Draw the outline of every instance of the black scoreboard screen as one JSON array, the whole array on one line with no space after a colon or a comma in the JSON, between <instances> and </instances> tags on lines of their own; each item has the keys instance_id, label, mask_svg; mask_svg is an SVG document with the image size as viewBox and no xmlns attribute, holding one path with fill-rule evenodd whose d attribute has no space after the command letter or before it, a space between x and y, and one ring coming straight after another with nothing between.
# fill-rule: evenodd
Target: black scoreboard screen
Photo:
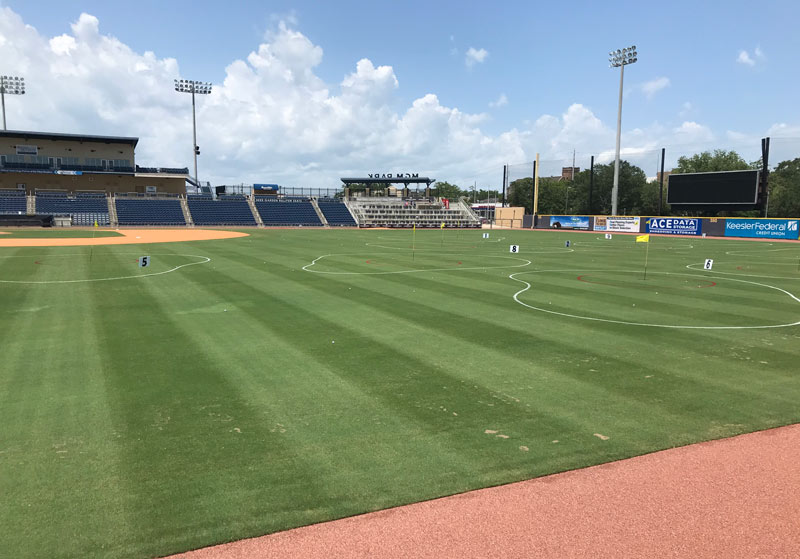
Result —
<instances>
[{"instance_id":1,"label":"black scoreboard screen","mask_svg":"<svg viewBox=\"0 0 800 559\"><path fill-rule=\"evenodd\" d=\"M759 170L743 170L737 171L673 174L669 175L667 201L671 205L754 205L758 203Z\"/></svg>"}]
</instances>

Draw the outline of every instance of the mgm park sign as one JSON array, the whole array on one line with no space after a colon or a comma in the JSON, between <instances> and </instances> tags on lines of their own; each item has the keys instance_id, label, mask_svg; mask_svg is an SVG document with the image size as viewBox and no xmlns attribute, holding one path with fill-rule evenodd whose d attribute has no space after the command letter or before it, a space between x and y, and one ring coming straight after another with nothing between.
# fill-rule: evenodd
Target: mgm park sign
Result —
<instances>
[{"instance_id":1,"label":"mgm park sign","mask_svg":"<svg viewBox=\"0 0 800 559\"><path fill-rule=\"evenodd\" d=\"M391 179L395 178L399 179L408 178L419 178L419 173L404 173L376 173L368 174L367 176L372 179Z\"/></svg>"}]
</instances>

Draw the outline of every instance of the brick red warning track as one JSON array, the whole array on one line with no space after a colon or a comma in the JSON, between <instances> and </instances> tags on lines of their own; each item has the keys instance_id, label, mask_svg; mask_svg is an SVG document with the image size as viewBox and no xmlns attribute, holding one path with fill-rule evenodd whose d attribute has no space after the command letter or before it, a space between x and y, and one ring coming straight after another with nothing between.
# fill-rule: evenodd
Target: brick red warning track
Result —
<instances>
[{"instance_id":1,"label":"brick red warning track","mask_svg":"<svg viewBox=\"0 0 800 559\"><path fill-rule=\"evenodd\" d=\"M727 557L800 558L800 424L786 427L669 450L612 463L326 523L181 554L184 559L283 558L440 558L493 557L514 558Z\"/></svg>"}]
</instances>

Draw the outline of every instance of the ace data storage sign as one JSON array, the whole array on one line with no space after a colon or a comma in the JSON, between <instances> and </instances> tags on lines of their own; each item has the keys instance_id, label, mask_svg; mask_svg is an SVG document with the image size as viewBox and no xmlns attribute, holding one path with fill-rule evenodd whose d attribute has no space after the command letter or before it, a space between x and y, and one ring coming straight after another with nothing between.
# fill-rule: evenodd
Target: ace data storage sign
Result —
<instances>
[{"instance_id":1,"label":"ace data storage sign","mask_svg":"<svg viewBox=\"0 0 800 559\"><path fill-rule=\"evenodd\" d=\"M725 236L757 238L786 239L798 239L799 228L798 227L799 220L773 219L732 219L728 218L725 223Z\"/></svg>"},{"instance_id":2,"label":"ace data storage sign","mask_svg":"<svg viewBox=\"0 0 800 559\"><path fill-rule=\"evenodd\" d=\"M650 218L646 220L646 232L654 234L685 235L690 235L699 236L702 231L702 220L698 218Z\"/></svg>"}]
</instances>

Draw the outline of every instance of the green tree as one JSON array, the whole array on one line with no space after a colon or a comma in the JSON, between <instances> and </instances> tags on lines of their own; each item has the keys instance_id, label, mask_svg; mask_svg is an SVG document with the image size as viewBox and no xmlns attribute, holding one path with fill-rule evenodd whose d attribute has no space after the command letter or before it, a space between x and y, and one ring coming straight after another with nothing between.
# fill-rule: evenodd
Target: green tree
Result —
<instances>
[{"instance_id":1,"label":"green tree","mask_svg":"<svg viewBox=\"0 0 800 559\"><path fill-rule=\"evenodd\" d=\"M533 179L530 176L510 182L508 196L508 205L514 207L521 207L525 208L525 213L530 213L532 206L532 195Z\"/></svg>"},{"instance_id":2,"label":"green tree","mask_svg":"<svg viewBox=\"0 0 800 559\"><path fill-rule=\"evenodd\" d=\"M434 184L432 188L432 192L434 196L456 200L461 196L468 196L467 192L461 190L458 186L445 181L441 181Z\"/></svg>"},{"instance_id":3,"label":"green tree","mask_svg":"<svg viewBox=\"0 0 800 559\"><path fill-rule=\"evenodd\" d=\"M590 175L588 170L580 172L575 179L575 188L571 191L570 197L575 199L575 206L570 202L571 207L580 208L581 212L603 215L610 215L612 207L612 197L614 166L614 162L603 165L596 165L594 169L594 184L592 196L592 208L588 208ZM619 213L629 215L637 215L642 205L642 192L647 183L646 174L642 169L621 159L619 174L618 205Z\"/></svg>"},{"instance_id":4,"label":"green tree","mask_svg":"<svg viewBox=\"0 0 800 559\"><path fill-rule=\"evenodd\" d=\"M769 217L800 217L800 158L781 162L769 176L769 187L770 193L768 213Z\"/></svg>"},{"instance_id":5,"label":"green tree","mask_svg":"<svg viewBox=\"0 0 800 559\"><path fill-rule=\"evenodd\" d=\"M678 166L671 171L674 173L689 173L721 171L744 170L753 168L753 166L745 161L737 152L717 149L713 152L707 151L687 157L688 156L682 156L678 159Z\"/></svg>"}]
</instances>

